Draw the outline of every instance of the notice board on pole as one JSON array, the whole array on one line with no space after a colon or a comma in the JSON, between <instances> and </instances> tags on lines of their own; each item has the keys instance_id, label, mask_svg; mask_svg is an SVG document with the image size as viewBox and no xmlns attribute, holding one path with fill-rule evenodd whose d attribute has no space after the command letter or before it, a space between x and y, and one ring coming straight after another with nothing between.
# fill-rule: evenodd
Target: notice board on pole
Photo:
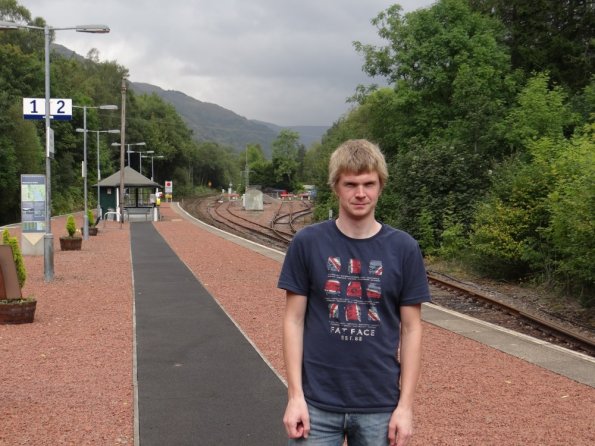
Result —
<instances>
[{"instance_id":1,"label":"notice board on pole","mask_svg":"<svg viewBox=\"0 0 595 446\"><path fill-rule=\"evenodd\" d=\"M46 231L46 179L45 175L33 174L21 174L21 213L22 233L38 232L42 233Z\"/></svg>"}]
</instances>

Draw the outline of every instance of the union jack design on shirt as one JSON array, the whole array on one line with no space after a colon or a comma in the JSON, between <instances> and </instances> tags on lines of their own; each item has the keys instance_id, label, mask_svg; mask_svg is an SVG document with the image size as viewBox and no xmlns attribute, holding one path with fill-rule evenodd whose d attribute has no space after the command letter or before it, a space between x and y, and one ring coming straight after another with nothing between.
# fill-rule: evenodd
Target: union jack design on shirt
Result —
<instances>
[{"instance_id":1,"label":"union jack design on shirt","mask_svg":"<svg viewBox=\"0 0 595 446\"><path fill-rule=\"evenodd\" d=\"M366 292L367 297L375 299L380 299L381 297L381 288L380 284L372 282L368 283L367 287Z\"/></svg>"},{"instance_id":2,"label":"union jack design on shirt","mask_svg":"<svg viewBox=\"0 0 595 446\"><path fill-rule=\"evenodd\" d=\"M326 282L324 290L327 294L334 295L339 295L341 292L341 286L339 280L331 279L330 279Z\"/></svg>"},{"instance_id":3,"label":"union jack design on shirt","mask_svg":"<svg viewBox=\"0 0 595 446\"><path fill-rule=\"evenodd\" d=\"M350 281L347 286L347 289L346 293L348 297L362 298L362 290L361 283L358 281Z\"/></svg>"},{"instance_id":4,"label":"union jack design on shirt","mask_svg":"<svg viewBox=\"0 0 595 446\"><path fill-rule=\"evenodd\" d=\"M345 310L346 320L351 322L353 321L357 321L361 322L361 312L360 308L358 304L347 304Z\"/></svg>"},{"instance_id":5,"label":"union jack design on shirt","mask_svg":"<svg viewBox=\"0 0 595 446\"><path fill-rule=\"evenodd\" d=\"M369 321L378 322L380 322L380 320L377 308L375 307L377 306L369 306L368 309L367 316Z\"/></svg>"},{"instance_id":6,"label":"union jack design on shirt","mask_svg":"<svg viewBox=\"0 0 595 446\"><path fill-rule=\"evenodd\" d=\"M369 264L369 274L375 276L382 276L383 269L382 265L382 261L378 260L371 260Z\"/></svg>"},{"instance_id":7,"label":"union jack design on shirt","mask_svg":"<svg viewBox=\"0 0 595 446\"><path fill-rule=\"evenodd\" d=\"M328 257L327 264L327 270L331 272L340 272L341 270L341 261L340 257Z\"/></svg>"},{"instance_id":8,"label":"union jack design on shirt","mask_svg":"<svg viewBox=\"0 0 595 446\"><path fill-rule=\"evenodd\" d=\"M339 305L336 303L333 303L329 304L329 318L332 319L338 320L339 318Z\"/></svg>"},{"instance_id":9,"label":"union jack design on shirt","mask_svg":"<svg viewBox=\"0 0 595 446\"><path fill-rule=\"evenodd\" d=\"M360 274L361 272L361 264L360 260L356 259L350 259L349 262L348 268L348 272L351 274Z\"/></svg>"}]
</instances>

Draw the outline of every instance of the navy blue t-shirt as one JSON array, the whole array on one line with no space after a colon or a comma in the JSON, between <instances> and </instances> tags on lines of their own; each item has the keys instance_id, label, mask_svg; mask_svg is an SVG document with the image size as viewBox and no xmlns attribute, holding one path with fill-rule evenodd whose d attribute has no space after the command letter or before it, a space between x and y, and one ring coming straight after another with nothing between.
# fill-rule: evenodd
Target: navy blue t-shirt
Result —
<instances>
[{"instance_id":1,"label":"navy blue t-shirt","mask_svg":"<svg viewBox=\"0 0 595 446\"><path fill-rule=\"evenodd\" d=\"M417 242L409 234L386 225L373 237L365 239L352 239L343 234L337 227L335 221L326 221L303 228L296 234L287 252L278 283L279 288L304 296L308 299L304 329L303 388L306 399L309 403L324 410L339 412L393 412L399 398L400 367L396 357L400 332L400 306L417 304L431 300L423 259Z\"/></svg>"}]
</instances>

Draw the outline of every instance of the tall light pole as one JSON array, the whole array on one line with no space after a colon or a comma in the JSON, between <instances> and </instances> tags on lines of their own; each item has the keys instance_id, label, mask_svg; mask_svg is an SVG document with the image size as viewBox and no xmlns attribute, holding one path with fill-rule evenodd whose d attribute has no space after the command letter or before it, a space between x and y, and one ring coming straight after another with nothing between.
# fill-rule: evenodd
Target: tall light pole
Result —
<instances>
[{"instance_id":1,"label":"tall light pole","mask_svg":"<svg viewBox=\"0 0 595 446\"><path fill-rule=\"evenodd\" d=\"M141 158L151 158L151 181L153 181L154 177L154 160L155 158L160 159L165 157L162 155L150 155L152 156L146 155L142 155L141 153ZM145 152L148 153L153 153L151 152Z\"/></svg>"},{"instance_id":2,"label":"tall light pole","mask_svg":"<svg viewBox=\"0 0 595 446\"><path fill-rule=\"evenodd\" d=\"M87 169L87 119L87 108L109 110L116 110L119 108L115 105L110 105L88 106L87 105L79 106L73 105L73 108L79 108L83 109L83 129L76 129L77 132L83 132L84 142L84 153L83 164L84 194L84 204L83 227L83 239L87 240L89 236L89 225L87 211L88 213L88 202Z\"/></svg>"},{"instance_id":3,"label":"tall light pole","mask_svg":"<svg viewBox=\"0 0 595 446\"><path fill-rule=\"evenodd\" d=\"M150 154L154 153L154 151L150 151L142 152L140 151L136 153L139 153L139 172L142 176L142 158L148 156L142 156L145 154Z\"/></svg>"},{"instance_id":4,"label":"tall light pole","mask_svg":"<svg viewBox=\"0 0 595 446\"><path fill-rule=\"evenodd\" d=\"M100 189L99 182L101 181L100 162L100 133L104 133L119 134L120 130L118 129L102 130L87 130L85 131L96 133L97 139L96 145L97 155L97 215L100 219L102 215L102 211L100 203ZM85 130L82 129L76 129L77 132Z\"/></svg>"},{"instance_id":5,"label":"tall light pole","mask_svg":"<svg viewBox=\"0 0 595 446\"><path fill-rule=\"evenodd\" d=\"M136 143L127 143L125 144L126 148L127 158L127 165L130 166L130 154L132 153L136 153L138 152L131 151L130 148L132 146L146 146L146 142L140 142ZM112 146L121 146L121 144L116 142L112 143Z\"/></svg>"},{"instance_id":6,"label":"tall light pole","mask_svg":"<svg viewBox=\"0 0 595 446\"><path fill-rule=\"evenodd\" d=\"M44 31L44 44L45 62L44 66L45 76L45 105L46 149L46 195L45 218L44 251L44 277L46 282L52 281L54 276L53 235L51 232L51 151L53 140L53 135L50 122L50 45L51 31L68 30L74 30L78 32L95 33L110 33L109 27L105 25L80 25L69 27L50 27L47 23L44 27L30 25L20 24L12 22L0 21L0 29L31 29Z\"/></svg>"}]
</instances>

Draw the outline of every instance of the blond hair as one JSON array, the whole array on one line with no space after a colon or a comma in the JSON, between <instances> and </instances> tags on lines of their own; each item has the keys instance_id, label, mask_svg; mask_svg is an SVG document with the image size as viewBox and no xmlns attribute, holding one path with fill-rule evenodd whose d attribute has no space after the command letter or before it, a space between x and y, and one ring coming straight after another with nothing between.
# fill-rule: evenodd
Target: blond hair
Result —
<instances>
[{"instance_id":1,"label":"blond hair","mask_svg":"<svg viewBox=\"0 0 595 446\"><path fill-rule=\"evenodd\" d=\"M329 171L328 184L334 191L341 174L347 172L357 174L369 172L378 172L381 189L388 179L388 172L386 162L384 156L378 146L364 139L358 139L356 140L349 140L340 145L331 155L329 163Z\"/></svg>"}]
</instances>

